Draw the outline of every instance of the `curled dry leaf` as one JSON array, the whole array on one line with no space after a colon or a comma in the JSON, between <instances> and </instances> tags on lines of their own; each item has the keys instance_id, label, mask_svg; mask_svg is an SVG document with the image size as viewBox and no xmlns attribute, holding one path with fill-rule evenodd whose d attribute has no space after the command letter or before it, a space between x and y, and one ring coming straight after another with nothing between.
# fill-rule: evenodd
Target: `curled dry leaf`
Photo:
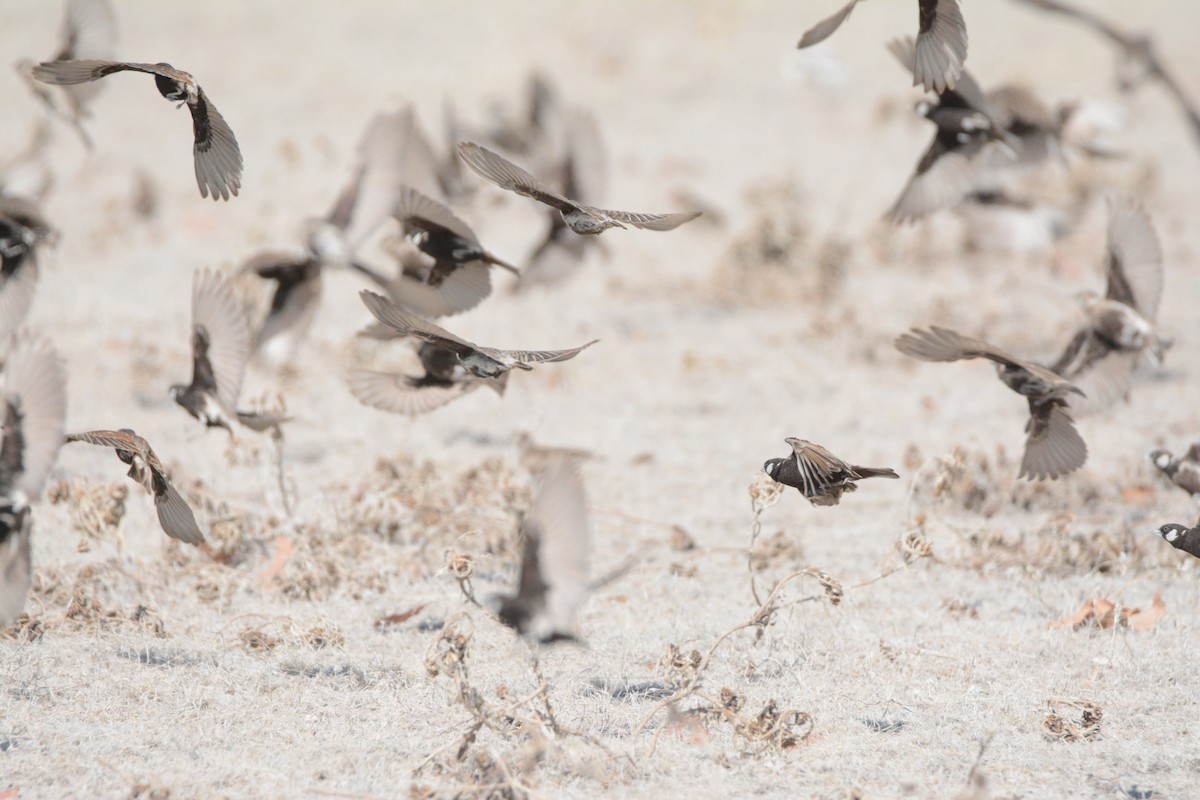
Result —
<instances>
[{"instance_id":1,"label":"curled dry leaf","mask_svg":"<svg viewBox=\"0 0 1200 800\"><path fill-rule=\"evenodd\" d=\"M1156 591L1150 609L1144 611L1138 608L1123 607L1118 610L1116 605L1102 598L1097 598L1086 601L1078 612L1050 623L1049 627L1053 629L1095 627L1110 629L1117 625L1141 632L1151 630L1166 613L1166 607L1160 592Z\"/></svg>"}]
</instances>

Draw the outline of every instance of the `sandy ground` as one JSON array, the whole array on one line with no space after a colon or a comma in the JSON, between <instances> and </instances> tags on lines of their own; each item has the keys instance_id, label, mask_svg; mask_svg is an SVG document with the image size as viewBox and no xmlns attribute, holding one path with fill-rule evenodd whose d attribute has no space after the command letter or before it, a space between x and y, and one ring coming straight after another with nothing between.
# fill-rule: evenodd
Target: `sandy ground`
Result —
<instances>
[{"instance_id":1,"label":"sandy ground","mask_svg":"<svg viewBox=\"0 0 1200 800\"><path fill-rule=\"evenodd\" d=\"M94 106L92 155L60 128L53 151L57 180L46 211L63 236L46 261L29 325L51 337L69 365L69 429L133 426L152 441L231 560L220 565L161 536L148 500L107 451L64 449L54 474L80 493L73 502L37 504L31 626L0 641L0 797L280 797L507 796L954 797L977 760L993 797L1200 798L1195 679L1197 567L1150 532L1195 514L1188 498L1155 477L1145 454L1156 445L1181 449L1200 433L1194 382L1200 347L1195 311L1199 151L1160 90L1115 94L1110 48L1079 29L998 0L967 2L971 68L985 85L1022 79L1054 100L1083 96L1121 105L1130 124L1111 138L1132 157L1048 176L1058 198L1079 198L1077 227L1052 250L1020 256L965 252L954 214L896 232L880 221L928 141L930 126L907 113L915 97L881 43L913 26L911 3L867 3L826 47L801 57L791 49L800 32L836 2L119 3L122 57L169 61L196 74L239 136L246 162L242 196L225 205L200 200L192 178L186 122L135 76L113 77ZM609 200L637 210L679 209L678 190L698 195L724 218L669 233L608 232L609 255L561 286L514 294L504 276L494 299L447 325L476 341L510 347L562 347L603 340L576 360L515 377L504 400L482 391L415 421L360 407L341 382L345 365L370 356L349 340L366 319L352 275L332 274L316 326L290 381L252 370L245 395L281 392L296 420L286 429L286 476L296 507L285 514L268 440L203 432L166 395L188 372L188 294L194 269L234 267L258 246L293 244L305 217L323 213L345 178L361 127L386 100L411 101L432 132L447 97L468 120L485 121L490 104L511 101L535 66L601 119L610 154ZM917 365L890 346L909 325L939 323L991 338L1028 357L1051 358L1079 321L1072 294L1099 285L1106 196L1132 193L1151 210L1167 256L1163 327L1178 340L1163 370L1143 377L1128 404L1079 421L1091 453L1085 469L1049 486L1015 482L1025 412L985 364ZM443 563L446 550L472 554L481 596L512 585L516 518L531 485L512 440L516 431L597 454L587 467L597 576L633 560L632 570L591 597L579 624L590 646L550 648L539 656L559 730L547 724L529 652L491 618L465 604ZM762 598L773 581L812 566L840 581L845 597L835 607L815 577L791 578L773 617L720 642L673 726L655 697L628 688L688 676L658 665L670 645L704 654L757 611L745 562L752 521L749 487L764 458L786 454L785 436L807 437L858 463L895 466L903 480L870 482L836 508L812 508L793 491L763 511L756 582ZM532 204L487 188L459 210L493 251L518 262L540 235L543 216ZM1186 85L1200 95L1200 5L1182 0L1139 4L1138 14ZM0 40L10 59L52 53L59 4L3 1ZM1093 596L1145 610L1158 590L1168 613L1149 631L1050 628ZM0 140L9 152L24 141L39 110L13 73L0 71ZM1101 725L1080 741L1051 740L1043 730L1051 702L1069 699L1101 708ZM809 715L791 741L755 738L757 715L769 703ZM86 516L110 483L130 488L122 524L101 531ZM137 173L149 175L160 202L151 221L132 212ZM741 711L687 716L725 690L742 698ZM905 565L898 541L915 533L934 553ZM498 720L469 742L471 700ZM279 575L264 578L281 536L294 546ZM761 257L764 225L783 243L776 263ZM466 678L443 657L452 643L465 648ZM376 621L421 606L419 613L390 627ZM1080 726L1080 709L1066 705L1060 717ZM1115 18L1127 4L1094 3Z\"/></svg>"}]
</instances>

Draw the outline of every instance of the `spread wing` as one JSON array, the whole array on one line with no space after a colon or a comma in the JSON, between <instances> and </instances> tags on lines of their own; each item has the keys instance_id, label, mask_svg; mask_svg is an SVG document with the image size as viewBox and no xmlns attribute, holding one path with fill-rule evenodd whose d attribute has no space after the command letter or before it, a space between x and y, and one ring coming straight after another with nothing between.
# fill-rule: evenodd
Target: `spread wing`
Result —
<instances>
[{"instance_id":1,"label":"spread wing","mask_svg":"<svg viewBox=\"0 0 1200 800\"><path fill-rule=\"evenodd\" d=\"M362 290L360 297L370 312L380 321L402 335L413 336L452 351L463 357L477 351L476 346L433 323L418 316L405 312L394 303L383 297L367 290Z\"/></svg>"},{"instance_id":2,"label":"spread wing","mask_svg":"<svg viewBox=\"0 0 1200 800\"><path fill-rule=\"evenodd\" d=\"M953 207L962 201L974 188L978 165L976 158L983 150L985 144L977 138L960 145L953 135L939 132L923 156L916 169L887 215L890 220L900 223L912 221L942 209Z\"/></svg>"},{"instance_id":3,"label":"spread wing","mask_svg":"<svg viewBox=\"0 0 1200 800\"><path fill-rule=\"evenodd\" d=\"M1028 433L1019 476L1036 480L1057 478L1081 467L1087 459L1087 446L1076 429L1070 416L1057 404L1050 403L1036 404L1030 401L1031 417L1027 426Z\"/></svg>"},{"instance_id":4,"label":"spread wing","mask_svg":"<svg viewBox=\"0 0 1200 800\"><path fill-rule=\"evenodd\" d=\"M1149 321L1154 321L1160 303L1163 283L1162 254L1158 239L1147 213L1132 201L1122 200L1110 204L1107 238L1107 298L1119 301L1133 308Z\"/></svg>"},{"instance_id":5,"label":"spread wing","mask_svg":"<svg viewBox=\"0 0 1200 800\"><path fill-rule=\"evenodd\" d=\"M602 211L602 213L619 221L633 225L638 228L655 231L668 231L678 227L700 216L701 212L658 214L615 211Z\"/></svg>"},{"instance_id":6,"label":"spread wing","mask_svg":"<svg viewBox=\"0 0 1200 800\"><path fill-rule=\"evenodd\" d=\"M522 526L524 542L536 544L536 558L533 566L526 561L522 566L520 595L524 597L534 580L543 585L545 594L544 619L534 619L529 627L541 640L554 633L567 634L573 629L576 615L587 597L590 554L590 536L585 494L577 463L570 458L559 458L552 461L542 470L531 509ZM536 575L528 575L536 569Z\"/></svg>"},{"instance_id":7,"label":"spread wing","mask_svg":"<svg viewBox=\"0 0 1200 800\"><path fill-rule=\"evenodd\" d=\"M110 59L114 53L117 36L115 18L110 0L67 0L59 52L54 57L54 61L86 59L96 60ZM82 109L100 90L100 86L78 85L74 88L67 90L76 111Z\"/></svg>"},{"instance_id":8,"label":"spread wing","mask_svg":"<svg viewBox=\"0 0 1200 800\"><path fill-rule=\"evenodd\" d=\"M586 344L575 348L560 350L529 351L523 350L504 350L492 348L476 348L478 352L501 361L511 360L521 364L526 364L559 362L571 359L587 348L600 340L594 340Z\"/></svg>"},{"instance_id":9,"label":"spread wing","mask_svg":"<svg viewBox=\"0 0 1200 800\"><path fill-rule=\"evenodd\" d=\"M945 362L976 358L984 358L1011 367L1032 371L1030 364L1012 357L999 348L981 340L965 336L952 330L931 325L929 331L913 329L897 338L894 344L900 352L918 359L935 362Z\"/></svg>"},{"instance_id":10,"label":"spread wing","mask_svg":"<svg viewBox=\"0 0 1200 800\"><path fill-rule=\"evenodd\" d=\"M493 152L471 142L459 142L458 151L463 161L477 174L505 189L539 201L565 212L580 210L579 204L566 198L550 189L547 185L523 169Z\"/></svg>"},{"instance_id":11,"label":"spread wing","mask_svg":"<svg viewBox=\"0 0 1200 800\"><path fill-rule=\"evenodd\" d=\"M189 505L173 486L162 477L161 484L156 479L155 505L157 514L161 527L168 536L188 544L198 545L204 542L205 538Z\"/></svg>"},{"instance_id":12,"label":"spread wing","mask_svg":"<svg viewBox=\"0 0 1200 800\"><path fill-rule=\"evenodd\" d=\"M195 103L188 103L193 122L195 175L202 197L226 200L239 193L243 162L238 143L232 130L203 91L198 86Z\"/></svg>"},{"instance_id":13,"label":"spread wing","mask_svg":"<svg viewBox=\"0 0 1200 800\"><path fill-rule=\"evenodd\" d=\"M404 107L381 110L369 123L358 145L354 175L342 192L328 216L330 222L345 231L347 241L354 247L360 246L394 211L401 186L406 184L427 192L439 192L439 183L436 176L436 163L427 139L421 131L412 107Z\"/></svg>"},{"instance_id":14,"label":"spread wing","mask_svg":"<svg viewBox=\"0 0 1200 800\"><path fill-rule=\"evenodd\" d=\"M797 49L803 49L823 41L835 32L848 17L857 5L858 0L852 0L832 15L820 21L803 34L797 45Z\"/></svg>"},{"instance_id":15,"label":"spread wing","mask_svg":"<svg viewBox=\"0 0 1200 800\"><path fill-rule=\"evenodd\" d=\"M12 258L17 262L11 274L0 274L0 340L5 339L18 329L28 314L34 297L38 279L38 266L35 251L31 249L21 255Z\"/></svg>"},{"instance_id":16,"label":"spread wing","mask_svg":"<svg viewBox=\"0 0 1200 800\"><path fill-rule=\"evenodd\" d=\"M472 262L459 266L450 272L435 286L400 273L395 279L386 282L386 290L395 303L423 317L439 317L453 315L473 308L490 295L492 289L490 268L479 262Z\"/></svg>"},{"instance_id":17,"label":"spread wing","mask_svg":"<svg viewBox=\"0 0 1200 800\"><path fill-rule=\"evenodd\" d=\"M31 500L39 496L64 438L63 430L66 410L66 372L55 351L48 344L34 340L24 340L18 344L4 365L3 382L4 429L0 455L0 488L6 496L15 488Z\"/></svg>"},{"instance_id":18,"label":"spread wing","mask_svg":"<svg viewBox=\"0 0 1200 800\"><path fill-rule=\"evenodd\" d=\"M60 85L73 85L96 80L111 74L123 71L134 71L166 77L184 83L194 83L192 76L188 73L167 66L145 63L112 61L100 59L81 59L44 62L34 67L32 73L35 78L45 83Z\"/></svg>"},{"instance_id":19,"label":"spread wing","mask_svg":"<svg viewBox=\"0 0 1200 800\"><path fill-rule=\"evenodd\" d=\"M459 237L475 247L479 247L478 238L468 225L443 204L408 186L400 186L393 214L407 233L414 227L430 231L444 231Z\"/></svg>"},{"instance_id":20,"label":"spread wing","mask_svg":"<svg viewBox=\"0 0 1200 800\"><path fill-rule=\"evenodd\" d=\"M913 71L914 85L923 85L927 91L943 92L948 88L957 88L957 81L960 77L967 54L968 41L965 23L957 0L919 0L919 29L916 41L915 66Z\"/></svg>"},{"instance_id":21,"label":"spread wing","mask_svg":"<svg viewBox=\"0 0 1200 800\"><path fill-rule=\"evenodd\" d=\"M202 337L206 346L203 355L209 365L219 400L229 409L235 409L240 392L245 366L251 351L251 335L249 326L231 286L220 273L205 269L195 272L192 297L193 342ZM193 352L197 371L201 370L200 353ZM203 337L196 335L203 332Z\"/></svg>"},{"instance_id":22,"label":"spread wing","mask_svg":"<svg viewBox=\"0 0 1200 800\"><path fill-rule=\"evenodd\" d=\"M351 392L363 405L392 413L414 416L435 410L482 386L482 381L439 382L428 378L414 378L409 376L390 373L356 369L347 372L346 381Z\"/></svg>"}]
</instances>

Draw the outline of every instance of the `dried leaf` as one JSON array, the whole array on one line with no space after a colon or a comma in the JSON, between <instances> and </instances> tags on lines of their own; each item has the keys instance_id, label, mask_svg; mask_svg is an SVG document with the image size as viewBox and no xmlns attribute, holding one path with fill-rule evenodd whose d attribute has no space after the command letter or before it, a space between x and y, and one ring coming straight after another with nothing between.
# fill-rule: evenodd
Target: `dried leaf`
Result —
<instances>
[{"instance_id":1,"label":"dried leaf","mask_svg":"<svg viewBox=\"0 0 1200 800\"><path fill-rule=\"evenodd\" d=\"M425 608L427 604L420 604L405 611L384 616L378 619L374 623L374 627L378 629L400 624L412 618Z\"/></svg>"},{"instance_id":2,"label":"dried leaf","mask_svg":"<svg viewBox=\"0 0 1200 800\"><path fill-rule=\"evenodd\" d=\"M1161 596L1161 592L1156 590L1151 607L1147 612L1136 609L1129 612L1127 622L1130 629L1134 631L1147 631L1153 628L1166 613L1166 606Z\"/></svg>"},{"instance_id":3,"label":"dried leaf","mask_svg":"<svg viewBox=\"0 0 1200 800\"><path fill-rule=\"evenodd\" d=\"M286 563L293 551L293 543L287 536L276 536L274 540L274 554L271 562L259 578L265 583L277 578L281 573Z\"/></svg>"}]
</instances>

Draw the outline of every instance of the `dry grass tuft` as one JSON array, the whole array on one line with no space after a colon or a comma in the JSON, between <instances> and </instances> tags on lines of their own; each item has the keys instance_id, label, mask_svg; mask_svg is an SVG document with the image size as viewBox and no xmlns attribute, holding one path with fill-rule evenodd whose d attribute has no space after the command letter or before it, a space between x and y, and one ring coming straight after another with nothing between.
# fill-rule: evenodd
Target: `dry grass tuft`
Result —
<instances>
[{"instance_id":1,"label":"dry grass tuft","mask_svg":"<svg viewBox=\"0 0 1200 800\"><path fill-rule=\"evenodd\" d=\"M1102 738L1100 728L1103 717L1102 709L1095 703L1079 699L1053 699L1046 701L1051 709L1042 721L1041 726L1042 733L1048 740L1067 742L1092 741ZM1074 708L1080 712L1078 724L1063 717L1061 712L1063 708Z\"/></svg>"}]
</instances>

